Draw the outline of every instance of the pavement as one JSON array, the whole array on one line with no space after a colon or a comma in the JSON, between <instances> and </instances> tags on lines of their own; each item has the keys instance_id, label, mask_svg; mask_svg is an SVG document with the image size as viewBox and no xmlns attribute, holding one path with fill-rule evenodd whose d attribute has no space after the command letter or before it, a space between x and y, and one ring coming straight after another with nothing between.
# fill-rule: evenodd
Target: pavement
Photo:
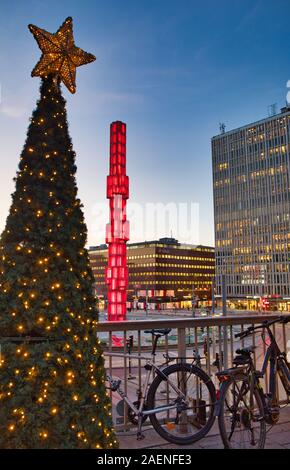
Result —
<instances>
[{"instance_id":1,"label":"pavement","mask_svg":"<svg viewBox=\"0 0 290 470\"><path fill-rule=\"evenodd\" d=\"M217 420L210 432L206 437L191 445L187 446L180 446L169 443L163 439L150 427L144 427L143 432L146 438L137 442L136 435L133 430L126 433L119 432L118 435L120 449L222 449L223 445L219 433L217 422ZM279 423L271 428L269 425L267 435L265 449L290 449L290 406L287 406L281 409Z\"/></svg>"}]
</instances>

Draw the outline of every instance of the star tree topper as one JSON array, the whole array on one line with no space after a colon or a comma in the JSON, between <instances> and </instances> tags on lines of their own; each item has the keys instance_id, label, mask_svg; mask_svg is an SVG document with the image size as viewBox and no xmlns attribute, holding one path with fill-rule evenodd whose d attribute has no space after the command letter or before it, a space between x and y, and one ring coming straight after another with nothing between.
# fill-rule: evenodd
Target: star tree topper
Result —
<instances>
[{"instance_id":1,"label":"star tree topper","mask_svg":"<svg viewBox=\"0 0 290 470\"><path fill-rule=\"evenodd\" d=\"M31 73L32 77L37 76L44 77L50 74L54 74L60 78L71 93L75 93L76 89L76 67L95 61L96 57L75 46L73 35L73 20L69 16L60 27L57 32L53 34L46 31L31 24L28 26L42 52L42 56Z\"/></svg>"}]
</instances>

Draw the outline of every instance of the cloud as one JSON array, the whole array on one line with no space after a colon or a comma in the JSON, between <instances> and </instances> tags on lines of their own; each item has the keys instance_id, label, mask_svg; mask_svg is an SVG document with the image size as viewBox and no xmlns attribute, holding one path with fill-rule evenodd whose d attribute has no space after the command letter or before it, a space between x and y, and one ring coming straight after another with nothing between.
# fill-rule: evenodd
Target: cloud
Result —
<instances>
[{"instance_id":1,"label":"cloud","mask_svg":"<svg viewBox=\"0 0 290 470\"><path fill-rule=\"evenodd\" d=\"M15 106L11 105L9 106L5 106L1 105L0 108L0 112L8 117L16 119L21 117L26 114L26 109L23 107Z\"/></svg>"},{"instance_id":2,"label":"cloud","mask_svg":"<svg viewBox=\"0 0 290 470\"><path fill-rule=\"evenodd\" d=\"M255 20L260 10L260 6L259 2L256 4L244 15L235 28L236 33L237 32L241 32L245 29L248 28L249 23L250 23L254 20Z\"/></svg>"}]
</instances>

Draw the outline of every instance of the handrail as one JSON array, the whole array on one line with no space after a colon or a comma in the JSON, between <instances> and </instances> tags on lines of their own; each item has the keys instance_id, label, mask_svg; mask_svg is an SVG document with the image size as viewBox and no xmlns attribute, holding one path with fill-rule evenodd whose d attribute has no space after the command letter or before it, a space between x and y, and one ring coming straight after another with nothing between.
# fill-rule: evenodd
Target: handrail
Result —
<instances>
[{"instance_id":1,"label":"handrail","mask_svg":"<svg viewBox=\"0 0 290 470\"><path fill-rule=\"evenodd\" d=\"M104 352L104 357L115 357L120 358L137 359L150 360L154 361L153 360L152 354L151 354L147 356L143 356L138 354L125 353L107 352L108 351Z\"/></svg>"},{"instance_id":2,"label":"handrail","mask_svg":"<svg viewBox=\"0 0 290 470\"><path fill-rule=\"evenodd\" d=\"M128 320L120 322L110 322L106 321L98 322L97 331L102 332L141 330L152 328L184 328L205 327L216 326L239 325L254 324L261 323L265 320L272 320L280 318L282 314L272 314L266 315L256 314L254 315L231 315L215 317L188 318L168 319L154 319ZM283 314L283 317L290 317L290 314Z\"/></svg>"}]
</instances>

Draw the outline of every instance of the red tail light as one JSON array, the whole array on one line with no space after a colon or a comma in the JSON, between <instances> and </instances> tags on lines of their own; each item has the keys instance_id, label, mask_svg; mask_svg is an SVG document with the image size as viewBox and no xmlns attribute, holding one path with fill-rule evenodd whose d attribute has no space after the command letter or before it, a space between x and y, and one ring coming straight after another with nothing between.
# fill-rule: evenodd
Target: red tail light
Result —
<instances>
[{"instance_id":1,"label":"red tail light","mask_svg":"<svg viewBox=\"0 0 290 470\"><path fill-rule=\"evenodd\" d=\"M219 382L221 383L229 380L229 376L225 375L219 375L218 378Z\"/></svg>"}]
</instances>

